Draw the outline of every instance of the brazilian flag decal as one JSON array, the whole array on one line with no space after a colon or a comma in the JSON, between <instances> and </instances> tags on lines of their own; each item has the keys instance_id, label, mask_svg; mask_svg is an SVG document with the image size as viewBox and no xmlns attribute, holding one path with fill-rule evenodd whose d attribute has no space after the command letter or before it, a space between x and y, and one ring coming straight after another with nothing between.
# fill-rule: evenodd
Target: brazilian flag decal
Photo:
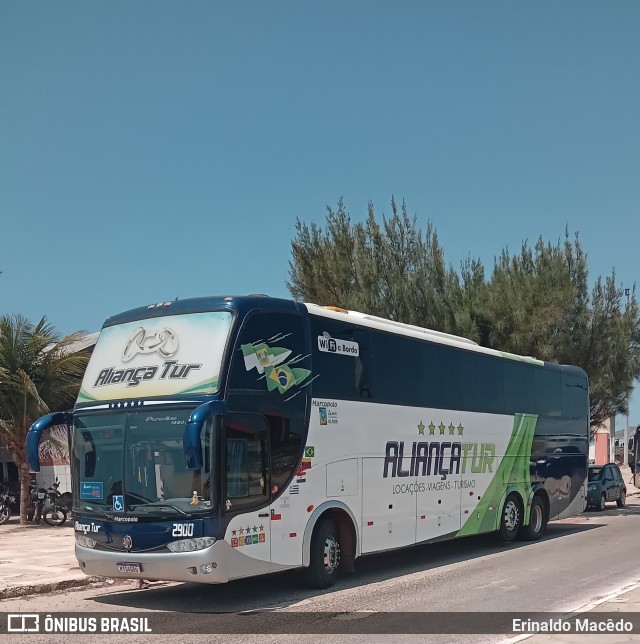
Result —
<instances>
[{"instance_id":1,"label":"brazilian flag decal","mask_svg":"<svg viewBox=\"0 0 640 644\"><path fill-rule=\"evenodd\" d=\"M276 367L265 367L265 374L268 391L272 391L276 389L282 394L295 385L299 384L307 378L311 374L311 370L296 368L292 368L286 365L281 365Z\"/></svg>"},{"instance_id":2,"label":"brazilian flag decal","mask_svg":"<svg viewBox=\"0 0 640 644\"><path fill-rule=\"evenodd\" d=\"M514 419L514 425L511 438L503 458L492 480L472 514L464 524L456 536L463 536L472 535L493 530L498 527L497 522L500 510L497 506L502 500L506 488L517 491L526 504L532 490L530 475L530 466L531 450L538 416L527 414L517 414ZM493 512L488 508L494 508Z\"/></svg>"}]
</instances>

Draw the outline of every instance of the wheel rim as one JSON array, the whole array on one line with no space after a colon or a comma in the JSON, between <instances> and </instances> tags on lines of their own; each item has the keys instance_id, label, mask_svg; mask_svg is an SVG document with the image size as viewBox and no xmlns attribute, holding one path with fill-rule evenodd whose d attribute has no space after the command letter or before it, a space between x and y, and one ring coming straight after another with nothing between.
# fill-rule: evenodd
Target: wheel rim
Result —
<instances>
[{"instance_id":1,"label":"wheel rim","mask_svg":"<svg viewBox=\"0 0 640 644\"><path fill-rule=\"evenodd\" d=\"M532 508L530 522L531 527L535 533L539 532L541 530L543 521L543 515L542 508L538 505L534 505Z\"/></svg>"},{"instance_id":2,"label":"wheel rim","mask_svg":"<svg viewBox=\"0 0 640 644\"><path fill-rule=\"evenodd\" d=\"M323 552L323 562L325 571L330 574L333 574L339 565L340 555L340 548L337 540L333 535L328 535L325 541Z\"/></svg>"},{"instance_id":3,"label":"wheel rim","mask_svg":"<svg viewBox=\"0 0 640 644\"><path fill-rule=\"evenodd\" d=\"M518 527L519 523L519 509L517 505L514 500L509 500L506 504L504 510L504 522L505 526L508 531L514 531Z\"/></svg>"},{"instance_id":4,"label":"wheel rim","mask_svg":"<svg viewBox=\"0 0 640 644\"><path fill-rule=\"evenodd\" d=\"M621 495L621 503L624 504L626 499L626 493L623 491Z\"/></svg>"},{"instance_id":5,"label":"wheel rim","mask_svg":"<svg viewBox=\"0 0 640 644\"><path fill-rule=\"evenodd\" d=\"M600 508L603 509L605 508L606 502L604 495L601 496L600 504Z\"/></svg>"}]
</instances>

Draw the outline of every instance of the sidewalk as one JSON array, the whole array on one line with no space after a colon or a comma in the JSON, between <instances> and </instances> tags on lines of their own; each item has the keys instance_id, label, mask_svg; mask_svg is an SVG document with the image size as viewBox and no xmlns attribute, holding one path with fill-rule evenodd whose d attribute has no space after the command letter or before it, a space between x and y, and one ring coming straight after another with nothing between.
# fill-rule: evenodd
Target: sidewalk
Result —
<instances>
[{"instance_id":1,"label":"sidewalk","mask_svg":"<svg viewBox=\"0 0 640 644\"><path fill-rule=\"evenodd\" d=\"M90 577L81 572L74 554L74 536L73 525L70 519L63 527L53 527L46 524L19 526L19 517L15 516L7 524L0 526L0 600L7 598L39 593L51 592L67 588L115 583L104 578Z\"/></svg>"}]
</instances>

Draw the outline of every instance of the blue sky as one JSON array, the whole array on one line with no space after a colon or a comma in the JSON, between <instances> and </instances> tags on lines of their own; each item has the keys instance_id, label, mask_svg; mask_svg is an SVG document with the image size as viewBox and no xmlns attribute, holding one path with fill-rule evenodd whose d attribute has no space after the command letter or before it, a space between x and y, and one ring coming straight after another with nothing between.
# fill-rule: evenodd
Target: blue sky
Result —
<instances>
[{"instance_id":1,"label":"blue sky","mask_svg":"<svg viewBox=\"0 0 640 644\"><path fill-rule=\"evenodd\" d=\"M621 287L635 284L640 226L640 2L383 2L373 1L167 2L162 0L46 2L0 0L0 271L0 313L22 313L34 321L45 315L62 332L98 330L106 316L150 302L201 295L260 292L284 297L295 219L323 222L327 207L342 197L354 220L364 218L369 200L386 215L392 195L423 223L433 221L449 262L456 266L467 256L479 257L488 268L504 246L517 252L523 240L559 240L566 227L580 234L593 278L615 271ZM640 402L631 406L631 424L640 424Z\"/></svg>"}]
</instances>

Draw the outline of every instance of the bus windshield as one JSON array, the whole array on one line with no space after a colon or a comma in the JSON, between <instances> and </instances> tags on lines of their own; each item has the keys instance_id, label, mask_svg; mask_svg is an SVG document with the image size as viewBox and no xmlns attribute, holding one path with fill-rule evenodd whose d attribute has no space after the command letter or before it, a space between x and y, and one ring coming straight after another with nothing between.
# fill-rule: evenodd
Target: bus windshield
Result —
<instances>
[{"instance_id":1,"label":"bus windshield","mask_svg":"<svg viewBox=\"0 0 640 644\"><path fill-rule=\"evenodd\" d=\"M216 495L211 474L212 426L208 423L201 437L204 459L203 470L190 470L186 468L182 437L191 410L138 411L77 416L75 420L73 450L74 507L83 511L105 512L179 516L208 512L215 508Z\"/></svg>"}]
</instances>

